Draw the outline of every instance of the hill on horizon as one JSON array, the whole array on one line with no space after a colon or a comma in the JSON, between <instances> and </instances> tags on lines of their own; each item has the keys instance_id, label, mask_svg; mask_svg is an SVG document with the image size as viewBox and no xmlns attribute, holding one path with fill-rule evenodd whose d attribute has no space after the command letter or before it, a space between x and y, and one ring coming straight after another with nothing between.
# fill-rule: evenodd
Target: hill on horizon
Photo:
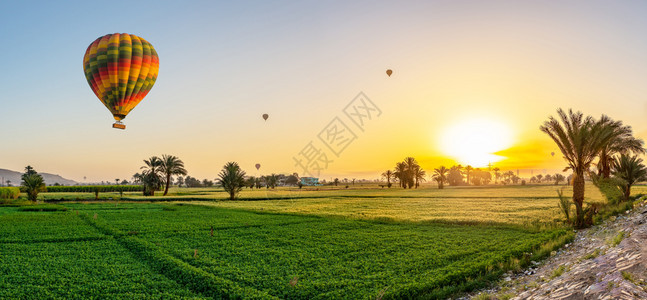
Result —
<instances>
[{"instance_id":1,"label":"hill on horizon","mask_svg":"<svg viewBox=\"0 0 647 300\"><path fill-rule=\"evenodd\" d=\"M53 185L57 183L61 185L74 185L79 184L75 181L64 178L61 176L56 174L44 173L38 172L43 178L47 186ZM13 186L19 186L21 182L21 177L22 173L20 172L4 169L0 169L0 180L4 179L0 185L6 185L6 181L9 180Z\"/></svg>"}]
</instances>

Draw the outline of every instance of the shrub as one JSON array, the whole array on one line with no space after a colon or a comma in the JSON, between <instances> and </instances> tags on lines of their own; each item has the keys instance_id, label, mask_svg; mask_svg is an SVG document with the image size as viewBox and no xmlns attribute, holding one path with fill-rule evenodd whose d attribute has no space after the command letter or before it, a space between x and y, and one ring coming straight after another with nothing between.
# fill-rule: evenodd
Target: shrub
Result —
<instances>
[{"instance_id":1,"label":"shrub","mask_svg":"<svg viewBox=\"0 0 647 300\"><path fill-rule=\"evenodd\" d=\"M563 188L559 190L557 190L557 192L559 197L559 201L558 206L560 209L564 214L566 218L567 222L570 222L570 217L571 205L568 197L563 196Z\"/></svg>"},{"instance_id":2,"label":"shrub","mask_svg":"<svg viewBox=\"0 0 647 300\"><path fill-rule=\"evenodd\" d=\"M614 247L618 245L625 237L626 233L623 231L622 232L618 233L613 239L608 242L610 246Z\"/></svg>"},{"instance_id":3,"label":"shrub","mask_svg":"<svg viewBox=\"0 0 647 300\"><path fill-rule=\"evenodd\" d=\"M607 178L601 178L595 174L591 174L591 179L594 184L606 198L609 204L617 204L623 200L624 196L624 187L626 183L625 181L619 178L613 178L615 177Z\"/></svg>"},{"instance_id":4,"label":"shrub","mask_svg":"<svg viewBox=\"0 0 647 300\"><path fill-rule=\"evenodd\" d=\"M17 199L20 195L20 189L17 187L0 187L0 199Z\"/></svg>"}]
</instances>

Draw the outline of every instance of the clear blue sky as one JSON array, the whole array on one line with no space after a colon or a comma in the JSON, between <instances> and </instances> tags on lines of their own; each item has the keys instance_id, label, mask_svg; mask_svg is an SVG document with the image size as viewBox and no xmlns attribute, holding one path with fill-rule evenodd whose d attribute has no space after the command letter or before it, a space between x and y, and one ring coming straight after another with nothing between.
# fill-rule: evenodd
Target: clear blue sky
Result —
<instances>
[{"instance_id":1,"label":"clear blue sky","mask_svg":"<svg viewBox=\"0 0 647 300\"><path fill-rule=\"evenodd\" d=\"M512 128L513 142L509 153L529 151L523 145L543 145L550 152L546 139L536 128L559 107L572 107L596 116L605 113L634 127L641 137L647 137L647 1L238 1L234 2L206 1L1 1L0 6L0 90L0 129L4 132L0 149L0 168L22 170L28 163L39 171L57 173L70 179L94 181L128 178L139 169L142 159L166 153L176 155L185 161L191 176L213 179L226 161L237 160L252 175L257 162L263 165L261 172L298 172L291 159L331 121L359 91L364 91L384 113L370 125L321 176L327 178L332 176L373 178L405 156L414 155L429 169L448 162L438 143L445 128L466 119L485 116ZM87 86L82 69L82 57L88 45L99 36L117 32L136 34L152 42L160 57L160 75L150 94L125 120L127 131L111 129L112 117ZM501 162L503 167L525 167L518 160L527 159L529 168L561 168L561 163L520 155ZM386 68L395 69L391 79L384 74ZM271 115L266 123L259 117L263 112Z\"/></svg>"}]
</instances>

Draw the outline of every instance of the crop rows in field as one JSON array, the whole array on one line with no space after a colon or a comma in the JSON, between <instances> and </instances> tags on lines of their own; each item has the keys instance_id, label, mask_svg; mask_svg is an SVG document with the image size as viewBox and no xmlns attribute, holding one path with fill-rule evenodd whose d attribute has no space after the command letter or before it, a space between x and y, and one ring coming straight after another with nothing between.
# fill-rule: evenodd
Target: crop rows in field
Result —
<instances>
[{"instance_id":1,"label":"crop rows in field","mask_svg":"<svg viewBox=\"0 0 647 300\"><path fill-rule=\"evenodd\" d=\"M15 208L0 207L0 266L0 299L40 299L93 298L152 299L197 298L201 296L172 280L155 272L115 241L112 237L102 234L71 212L20 212Z\"/></svg>"},{"instance_id":2,"label":"crop rows in field","mask_svg":"<svg viewBox=\"0 0 647 300\"><path fill-rule=\"evenodd\" d=\"M174 273L164 274L170 277L186 277L209 281L235 294L294 299L327 298L374 298L383 292L386 299L434 294L443 295L449 285L459 289L470 283L466 279L497 273L499 264L513 257L518 257L563 232L532 232L514 228L431 224L383 224L371 222L249 212L188 206L159 206L128 204L133 209L115 209L111 206L75 205L71 207L89 215L97 214L97 219L86 217L87 221L117 239L128 249L143 256L159 270L175 269ZM215 296L217 292L203 286L194 286L204 295Z\"/></svg>"}]
</instances>

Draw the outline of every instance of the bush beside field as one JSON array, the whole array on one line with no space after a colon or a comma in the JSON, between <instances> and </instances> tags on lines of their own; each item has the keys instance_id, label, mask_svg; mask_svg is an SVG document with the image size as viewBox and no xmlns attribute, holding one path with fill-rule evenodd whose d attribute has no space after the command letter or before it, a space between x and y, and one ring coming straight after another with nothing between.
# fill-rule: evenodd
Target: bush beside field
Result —
<instances>
[{"instance_id":1,"label":"bush beside field","mask_svg":"<svg viewBox=\"0 0 647 300\"><path fill-rule=\"evenodd\" d=\"M11 200L16 199L20 196L20 189L17 187L0 187L0 199L7 199Z\"/></svg>"}]
</instances>

